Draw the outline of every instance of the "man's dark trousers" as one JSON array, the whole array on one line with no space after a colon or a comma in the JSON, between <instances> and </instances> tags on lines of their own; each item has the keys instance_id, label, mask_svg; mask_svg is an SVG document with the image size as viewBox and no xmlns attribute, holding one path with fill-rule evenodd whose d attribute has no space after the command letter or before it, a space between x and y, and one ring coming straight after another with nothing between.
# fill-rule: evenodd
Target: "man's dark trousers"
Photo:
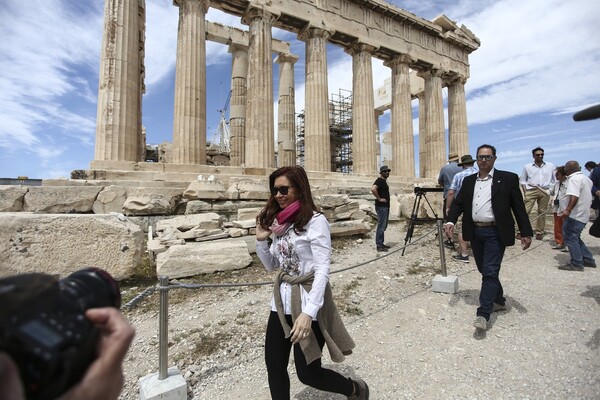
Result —
<instances>
[{"instance_id":1,"label":"man's dark trousers","mask_svg":"<svg viewBox=\"0 0 600 400\"><path fill-rule=\"evenodd\" d=\"M387 228L390 208L389 207L385 207L375 206L378 219L376 231L376 246L381 248L384 244L384 233Z\"/></svg>"},{"instance_id":2,"label":"man's dark trousers","mask_svg":"<svg viewBox=\"0 0 600 400\"><path fill-rule=\"evenodd\" d=\"M477 316L484 316L488 321L492 312L494 303L500 304L504 305L503 289L499 279L500 268L505 250L497 230L495 226L487 227L475 227L471 241L471 246L478 270L482 275L482 283L479 300L481 305L477 310Z\"/></svg>"}]
</instances>

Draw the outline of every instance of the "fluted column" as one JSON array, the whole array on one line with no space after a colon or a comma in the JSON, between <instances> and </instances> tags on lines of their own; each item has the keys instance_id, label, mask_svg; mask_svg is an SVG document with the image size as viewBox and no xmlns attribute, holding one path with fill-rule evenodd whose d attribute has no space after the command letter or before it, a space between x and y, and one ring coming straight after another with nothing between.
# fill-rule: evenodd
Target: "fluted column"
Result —
<instances>
[{"instance_id":1,"label":"fluted column","mask_svg":"<svg viewBox=\"0 0 600 400\"><path fill-rule=\"evenodd\" d=\"M245 165L246 117L247 87L248 61L248 50L246 46L230 45L229 51L232 53L232 68L231 87L230 110L230 166L241 166Z\"/></svg>"},{"instance_id":2,"label":"fluted column","mask_svg":"<svg viewBox=\"0 0 600 400\"><path fill-rule=\"evenodd\" d=\"M422 177L431 178L435 178L439 175L439 171L446 161L446 149L445 136L444 113L442 91L442 71L438 69L433 69L418 73L424 80L424 99L426 106L425 143L425 147L427 154L427 162L425 166L425 175Z\"/></svg>"},{"instance_id":3,"label":"fluted column","mask_svg":"<svg viewBox=\"0 0 600 400\"><path fill-rule=\"evenodd\" d=\"M374 100L372 66L372 53L376 48L363 44L357 44L346 50L353 58L352 127L353 173L358 174L373 174L378 172L377 163L377 139L374 116Z\"/></svg>"},{"instance_id":4,"label":"fluted column","mask_svg":"<svg viewBox=\"0 0 600 400\"><path fill-rule=\"evenodd\" d=\"M271 26L276 17L272 14L259 9L253 8L244 15L243 22L249 25L248 73L247 86L246 131L246 149L245 154L246 166L253 167L271 168L275 166L274 147L274 131L272 65L271 53L272 39Z\"/></svg>"},{"instance_id":5,"label":"fluted column","mask_svg":"<svg viewBox=\"0 0 600 400\"><path fill-rule=\"evenodd\" d=\"M385 63L385 65L391 67L392 89L391 124L392 146L392 157L391 174L398 176L415 177L415 167L414 140L412 118L411 92L410 83L409 66L414 60L405 55L400 55Z\"/></svg>"},{"instance_id":6,"label":"fluted column","mask_svg":"<svg viewBox=\"0 0 600 400\"><path fill-rule=\"evenodd\" d=\"M466 78L459 76L455 76L448 80L448 109L449 131L449 152L464 155L469 153L466 102L465 90L464 86L466 82Z\"/></svg>"},{"instance_id":7,"label":"fluted column","mask_svg":"<svg viewBox=\"0 0 600 400\"><path fill-rule=\"evenodd\" d=\"M205 16L209 6L209 0L174 0L174 5L179 6L179 18L176 69L175 87L173 145L173 163L188 164L206 164L206 56L205 33Z\"/></svg>"},{"instance_id":8,"label":"fluted column","mask_svg":"<svg viewBox=\"0 0 600 400\"><path fill-rule=\"evenodd\" d=\"M278 167L296 165L295 130L295 94L294 71L294 63L298 60L298 56L280 53L274 61L279 64L279 90L278 113Z\"/></svg>"},{"instance_id":9,"label":"fluted column","mask_svg":"<svg viewBox=\"0 0 600 400\"><path fill-rule=\"evenodd\" d=\"M139 62L139 81L140 88L139 88L138 111L138 150L137 161L146 161L146 130L143 125L142 116L142 99L145 92L145 32L145 23L146 19L145 6L145 0L138 0L138 40Z\"/></svg>"},{"instance_id":10,"label":"fluted column","mask_svg":"<svg viewBox=\"0 0 600 400\"><path fill-rule=\"evenodd\" d=\"M326 44L331 33L322 29L309 27L299 34L299 39L306 42L305 89L305 157L305 170L326 172L331 171L331 147L329 129L329 116Z\"/></svg>"},{"instance_id":11,"label":"fluted column","mask_svg":"<svg viewBox=\"0 0 600 400\"><path fill-rule=\"evenodd\" d=\"M140 46L138 4L138 0L105 0L103 38L100 64L98 98L95 150L95 160L127 161L139 161L140 153L140 148L141 125L139 116L140 108L140 91L142 79L140 79Z\"/></svg>"},{"instance_id":12,"label":"fluted column","mask_svg":"<svg viewBox=\"0 0 600 400\"><path fill-rule=\"evenodd\" d=\"M426 147L426 122L427 116L425 98L423 91L417 95L419 107L419 173L419 177L425 177L426 170L426 166L428 162L428 155Z\"/></svg>"}]
</instances>

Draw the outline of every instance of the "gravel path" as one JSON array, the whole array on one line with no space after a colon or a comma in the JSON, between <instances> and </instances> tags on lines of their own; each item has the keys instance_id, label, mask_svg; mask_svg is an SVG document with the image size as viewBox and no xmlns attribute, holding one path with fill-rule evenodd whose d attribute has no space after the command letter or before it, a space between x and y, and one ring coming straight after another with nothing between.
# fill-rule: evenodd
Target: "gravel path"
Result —
<instances>
[{"instance_id":1,"label":"gravel path","mask_svg":"<svg viewBox=\"0 0 600 400\"><path fill-rule=\"evenodd\" d=\"M355 352L344 363L333 365L325 355L324 363L348 375L361 377L369 383L372 400L388 399L600 399L600 270L587 268L582 272L559 271L556 266L568 260L568 254L550 249L550 234L524 252L518 246L508 247L500 274L507 297L508 310L492 315L490 330L479 336L471 325L477 305L481 278L472 259L468 265L450 260L450 251L446 250L448 274L459 276L459 290L455 295L431 292L431 280L439 270L439 250L431 225L418 226L413 236L414 245L407 248L404 257L398 250L404 242L406 230L403 221L389 225L386 235L387 243L395 246L386 256L378 255L372 238L335 241L332 263L332 271L370 260L376 260L357 268L332 275L331 280L335 297L342 309L345 322L357 345ZM169 366L177 366L187 380L189 399L239 399L268 400L269 395L263 358L264 330L269 309L270 285L247 288L177 290L170 293ZM138 378L158 371L158 297L155 293L126 314L138 331L126 362L126 384L121 399L138 399ZM344 400L344 396L320 392L306 387L296 380L293 362L289 368L292 379L292 399ZM256 266L234 274L218 275L213 279L227 281L265 281L271 277ZM600 263L600 241L586 234L582 237Z\"/></svg>"}]
</instances>

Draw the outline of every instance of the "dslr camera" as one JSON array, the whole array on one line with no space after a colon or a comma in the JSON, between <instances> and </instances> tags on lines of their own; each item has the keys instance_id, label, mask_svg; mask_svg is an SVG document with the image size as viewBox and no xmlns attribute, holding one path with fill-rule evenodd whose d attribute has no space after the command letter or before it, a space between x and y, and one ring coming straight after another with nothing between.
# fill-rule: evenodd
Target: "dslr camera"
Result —
<instances>
[{"instance_id":1,"label":"dslr camera","mask_svg":"<svg viewBox=\"0 0 600 400\"><path fill-rule=\"evenodd\" d=\"M120 307L121 301L120 291L117 282L105 271L95 268L87 268L76 272L60 280L51 275L39 273L24 274L0 279L0 351L8 353L18 366L27 399L40 400L54 399L78 382L96 357L99 331L85 316L85 311L90 308L105 307Z\"/></svg>"}]
</instances>

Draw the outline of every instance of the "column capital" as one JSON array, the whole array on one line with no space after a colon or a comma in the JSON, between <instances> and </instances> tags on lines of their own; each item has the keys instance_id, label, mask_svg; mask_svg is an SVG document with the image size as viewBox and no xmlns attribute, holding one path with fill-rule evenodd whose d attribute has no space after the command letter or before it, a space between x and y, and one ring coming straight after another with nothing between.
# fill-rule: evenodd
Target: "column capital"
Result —
<instances>
[{"instance_id":1,"label":"column capital","mask_svg":"<svg viewBox=\"0 0 600 400\"><path fill-rule=\"evenodd\" d=\"M300 30L298 34L298 39L303 41L307 41L308 39L315 38L322 38L326 41L333 33L324 29L308 25Z\"/></svg>"},{"instance_id":2,"label":"column capital","mask_svg":"<svg viewBox=\"0 0 600 400\"><path fill-rule=\"evenodd\" d=\"M274 62L279 64L287 62L292 64L293 66L299 58L299 56L298 55L283 53L279 53L277 57L275 58Z\"/></svg>"},{"instance_id":3,"label":"column capital","mask_svg":"<svg viewBox=\"0 0 600 400\"><path fill-rule=\"evenodd\" d=\"M377 47L363 43L357 41L357 42L352 43L350 46L346 47L344 51L349 54L354 55L359 54L364 52L368 53L372 55L377 49Z\"/></svg>"},{"instance_id":4,"label":"column capital","mask_svg":"<svg viewBox=\"0 0 600 400\"><path fill-rule=\"evenodd\" d=\"M240 51L248 53L248 46L236 43L232 43L230 44L229 45L228 52L233 54L234 53Z\"/></svg>"},{"instance_id":5,"label":"column capital","mask_svg":"<svg viewBox=\"0 0 600 400\"><path fill-rule=\"evenodd\" d=\"M417 76L418 76L424 79L434 77L438 77L440 78L445 76L446 73L447 72L441 69L432 67L432 68L427 69L425 70L421 70L417 72Z\"/></svg>"},{"instance_id":6,"label":"column capital","mask_svg":"<svg viewBox=\"0 0 600 400\"><path fill-rule=\"evenodd\" d=\"M392 58L385 61L384 61L383 65L391 68L400 64L406 64L410 65L417 61L415 58L411 57L407 54L399 54L392 57Z\"/></svg>"},{"instance_id":7,"label":"column capital","mask_svg":"<svg viewBox=\"0 0 600 400\"><path fill-rule=\"evenodd\" d=\"M206 14L208 12L210 5L210 0L173 0L173 5L181 8L186 2L193 2L198 3L202 6L203 12Z\"/></svg>"},{"instance_id":8,"label":"column capital","mask_svg":"<svg viewBox=\"0 0 600 400\"><path fill-rule=\"evenodd\" d=\"M265 20L269 23L272 23L278 19L279 15L272 13L261 8L255 7L249 7L246 11L242 16L241 22L247 25L250 25L250 22L257 19Z\"/></svg>"},{"instance_id":9,"label":"column capital","mask_svg":"<svg viewBox=\"0 0 600 400\"><path fill-rule=\"evenodd\" d=\"M444 82L446 85L461 84L465 85L467 81L467 77L455 72L451 72L447 73L443 76Z\"/></svg>"}]
</instances>

